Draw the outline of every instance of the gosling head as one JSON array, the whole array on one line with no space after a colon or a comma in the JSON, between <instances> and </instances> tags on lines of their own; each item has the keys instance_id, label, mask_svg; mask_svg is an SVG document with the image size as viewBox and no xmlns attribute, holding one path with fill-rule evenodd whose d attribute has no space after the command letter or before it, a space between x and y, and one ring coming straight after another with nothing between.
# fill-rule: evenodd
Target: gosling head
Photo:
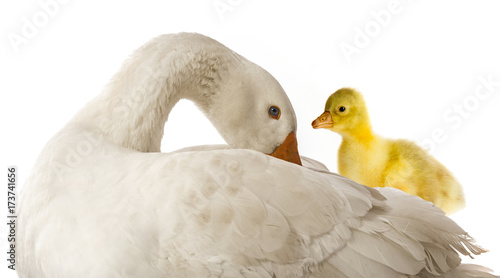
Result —
<instances>
[{"instance_id":1,"label":"gosling head","mask_svg":"<svg viewBox=\"0 0 500 278\"><path fill-rule=\"evenodd\" d=\"M342 88L331 95L328 99L325 106L325 112L312 122L312 127L315 129L324 128L333 131L342 135L354 135L371 130L371 126L365 102L363 96L357 90L350 88Z\"/></svg>"}]
</instances>

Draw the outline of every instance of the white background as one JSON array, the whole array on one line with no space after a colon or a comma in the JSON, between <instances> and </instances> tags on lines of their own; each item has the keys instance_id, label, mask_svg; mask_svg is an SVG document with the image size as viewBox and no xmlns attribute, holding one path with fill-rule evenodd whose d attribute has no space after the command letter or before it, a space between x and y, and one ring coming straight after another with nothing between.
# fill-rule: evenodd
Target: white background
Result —
<instances>
[{"instance_id":1,"label":"white background","mask_svg":"<svg viewBox=\"0 0 500 278\"><path fill-rule=\"evenodd\" d=\"M495 268L500 275L500 241L498 231L500 183L499 179L500 135L500 86L493 87L491 92L482 88L481 100L474 94L482 76L500 83L500 4L496 1L399 1L330 1L254 1L236 0L172 1L66 1L44 18L44 11L39 1L4 1L0 4L1 36L0 84L1 96L1 164L4 169L9 165L18 165L20 189L42 147L70 118L74 113L97 94L132 51L156 35L184 31L198 32L213 37L266 69L278 79L288 94L296 110L299 125L298 136L300 154L323 161L333 172L337 170L336 153L341 137L326 130L313 130L309 123L323 112L325 99L334 91L344 86L352 86L364 93L376 132L387 137L410 139L421 143L433 141L432 153L457 176L466 193L467 208L451 217L491 252L473 259L463 260ZM167 124L162 150L166 152L186 146L224 142L208 121L188 101L181 101L174 109ZM9 38L20 36L27 23L23 18L40 26L19 45L13 45ZM6 225L0 225L1 258L6 257ZM0 191L2 214L6 211L6 179ZM357 53L345 56L340 46L348 44L357 48ZM8 271L3 258L0 266L2 277L16 277L14 272ZM375 20L376 14L385 14L382 10L389 11L390 18L384 17L383 26ZM356 44L357 28L369 36ZM217 11L214 5L230 7L225 11ZM436 140L431 137L434 132L442 132L441 137ZM466 113L455 112L461 105ZM444 115L453 116L453 121L444 119Z\"/></svg>"}]
</instances>

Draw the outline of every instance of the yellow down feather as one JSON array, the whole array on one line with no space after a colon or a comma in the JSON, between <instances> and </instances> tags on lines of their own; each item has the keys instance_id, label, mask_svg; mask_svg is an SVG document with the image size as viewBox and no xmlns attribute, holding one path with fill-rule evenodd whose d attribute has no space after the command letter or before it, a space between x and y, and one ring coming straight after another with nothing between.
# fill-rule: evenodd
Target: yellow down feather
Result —
<instances>
[{"instance_id":1,"label":"yellow down feather","mask_svg":"<svg viewBox=\"0 0 500 278\"><path fill-rule=\"evenodd\" d=\"M359 183L373 187L391 187L399 189L433 203L449 214L461 209L465 204L462 187L456 180L448 169L427 152L412 142L401 139L396 140L384 138L373 133L368 112L363 96L355 90L350 88L342 88L330 96L325 105L325 112L313 122L313 128L325 128L340 134L342 138L342 142L338 152L338 173Z\"/></svg>"}]
</instances>

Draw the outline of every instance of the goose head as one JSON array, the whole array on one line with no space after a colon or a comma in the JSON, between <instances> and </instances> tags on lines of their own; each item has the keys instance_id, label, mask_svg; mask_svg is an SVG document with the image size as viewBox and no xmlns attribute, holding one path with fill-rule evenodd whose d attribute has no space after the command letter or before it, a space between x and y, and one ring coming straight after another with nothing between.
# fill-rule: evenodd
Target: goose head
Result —
<instances>
[{"instance_id":1,"label":"goose head","mask_svg":"<svg viewBox=\"0 0 500 278\"><path fill-rule=\"evenodd\" d=\"M297 126L295 113L291 103L282 87L274 77L259 66L248 61L242 61L242 63L233 69L228 75L224 82L221 82L218 93L214 95L208 107L202 109L228 144L234 148L251 149L294 163L301 164L297 148L296 130Z\"/></svg>"}]
</instances>

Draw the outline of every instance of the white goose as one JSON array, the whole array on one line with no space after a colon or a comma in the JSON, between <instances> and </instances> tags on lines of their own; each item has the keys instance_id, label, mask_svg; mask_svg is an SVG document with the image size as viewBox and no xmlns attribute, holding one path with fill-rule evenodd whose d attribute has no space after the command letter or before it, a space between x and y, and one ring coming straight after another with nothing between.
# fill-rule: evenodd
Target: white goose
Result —
<instances>
[{"instance_id":1,"label":"white goose","mask_svg":"<svg viewBox=\"0 0 500 278\"><path fill-rule=\"evenodd\" d=\"M269 154L300 163L295 139L296 121L293 109L281 86L270 74L212 39L196 34L161 35L136 51L101 94L78 113L44 148L29 179L22 190L17 233L18 274L21 278L36 277L342 277L436 277L494 277L478 266L460 264L458 252L479 254L485 251L474 245L466 233L435 206L418 198L390 189L371 189L329 172L311 169L265 155ZM159 153L164 124L171 109L180 98L189 98L200 107L233 149L194 149L171 153Z\"/></svg>"}]
</instances>

